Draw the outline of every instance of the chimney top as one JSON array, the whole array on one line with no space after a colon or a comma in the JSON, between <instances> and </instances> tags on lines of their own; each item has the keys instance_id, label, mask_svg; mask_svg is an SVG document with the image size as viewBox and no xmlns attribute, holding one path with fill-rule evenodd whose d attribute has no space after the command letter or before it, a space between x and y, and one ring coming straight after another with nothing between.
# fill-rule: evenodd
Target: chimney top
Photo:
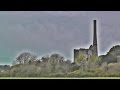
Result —
<instances>
[{"instance_id":1,"label":"chimney top","mask_svg":"<svg viewBox=\"0 0 120 90\"><path fill-rule=\"evenodd\" d=\"M92 20L95 22L96 22L96 20Z\"/></svg>"}]
</instances>

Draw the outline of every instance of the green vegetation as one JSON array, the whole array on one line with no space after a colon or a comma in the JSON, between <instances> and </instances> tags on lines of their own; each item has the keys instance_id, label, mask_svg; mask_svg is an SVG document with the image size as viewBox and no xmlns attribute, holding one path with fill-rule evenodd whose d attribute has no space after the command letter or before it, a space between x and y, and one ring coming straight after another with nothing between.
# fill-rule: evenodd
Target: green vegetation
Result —
<instances>
[{"instance_id":1,"label":"green vegetation","mask_svg":"<svg viewBox=\"0 0 120 90\"><path fill-rule=\"evenodd\" d=\"M84 55L80 55L77 59L75 63L70 62L70 60L66 60L64 57L59 54L53 54L49 56L49 55L41 57L42 58L37 58L37 56L31 53L27 52L22 53L18 56L17 57L15 61L13 61L13 65L12 66L6 65L1 65L0 68L0 77L4 77L8 78L9 77L28 78L35 78L39 77L44 78L78 78L95 77L120 77L120 64L119 60L120 52L119 54L120 48L120 46L117 46L110 49L111 50L107 53L108 54L101 57L92 56L91 58L87 59L86 59ZM113 62L111 62L107 59L111 58L112 55L112 57L114 56L113 60L112 60ZM117 62L115 62L114 63L114 59L115 57L115 61L117 60Z\"/></svg>"}]
</instances>

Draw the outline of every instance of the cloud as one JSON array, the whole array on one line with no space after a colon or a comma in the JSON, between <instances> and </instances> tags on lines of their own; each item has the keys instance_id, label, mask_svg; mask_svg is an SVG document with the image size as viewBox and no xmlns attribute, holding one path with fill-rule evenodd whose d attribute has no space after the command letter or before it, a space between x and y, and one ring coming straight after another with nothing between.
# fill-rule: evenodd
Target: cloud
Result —
<instances>
[{"instance_id":1,"label":"cloud","mask_svg":"<svg viewBox=\"0 0 120 90\"><path fill-rule=\"evenodd\" d=\"M63 53L66 57L71 58L71 52L75 47L84 48L88 48L91 43L92 45L92 32L90 26L92 22L90 21L94 18L97 18L99 21L99 30L98 34L99 44L100 49L99 50L100 53L105 53L111 46L112 45L120 42L120 35L119 37L120 31L119 32L120 19L119 21L120 12L111 12L83 11L55 11L43 11L45 12L39 11L33 11L35 12L30 11L26 12L26 11L19 12L15 11L3 12L1 10L0 15L0 20L1 18L0 25L0 47L3 48L4 54L7 53L7 50L12 53L8 57L15 55L16 52L21 51L24 49L28 49L34 52L36 52L40 55L51 52L56 51ZM10 60L6 60L7 63Z\"/></svg>"}]
</instances>

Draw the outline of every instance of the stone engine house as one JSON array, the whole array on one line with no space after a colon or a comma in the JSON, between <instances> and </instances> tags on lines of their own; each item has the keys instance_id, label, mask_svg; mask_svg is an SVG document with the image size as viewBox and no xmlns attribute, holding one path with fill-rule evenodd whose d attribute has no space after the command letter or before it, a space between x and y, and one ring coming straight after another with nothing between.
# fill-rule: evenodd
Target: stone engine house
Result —
<instances>
[{"instance_id":1,"label":"stone engine house","mask_svg":"<svg viewBox=\"0 0 120 90\"><path fill-rule=\"evenodd\" d=\"M89 49L79 48L81 49L74 49L74 61L75 63L77 59L80 55L84 55L86 59L88 59L92 56L95 55L93 56L98 56L97 42L97 21L95 20L93 20L93 33L94 31L93 38L93 43L94 44L90 45Z\"/></svg>"}]
</instances>

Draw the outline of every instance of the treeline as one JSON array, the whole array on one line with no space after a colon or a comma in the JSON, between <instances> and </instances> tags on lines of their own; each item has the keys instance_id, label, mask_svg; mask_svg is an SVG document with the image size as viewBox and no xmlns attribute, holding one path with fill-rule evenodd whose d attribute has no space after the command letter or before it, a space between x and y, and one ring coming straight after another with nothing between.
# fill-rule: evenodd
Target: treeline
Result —
<instances>
[{"instance_id":1,"label":"treeline","mask_svg":"<svg viewBox=\"0 0 120 90\"><path fill-rule=\"evenodd\" d=\"M68 60L64 58L65 57L59 54L53 54L41 57L42 58L38 58L38 56L32 53L28 52L24 52L17 56L17 58L13 62L12 66L6 66L8 65L2 66L0 68L0 77L120 77L120 57L119 59L120 53L120 46L116 46L116 47L111 48L109 52L103 57L99 56L101 57L92 56L91 58L87 59L86 59L84 55L80 55L77 59L75 63L72 63L71 60ZM115 58L110 58L110 57L114 57Z\"/></svg>"},{"instance_id":2,"label":"treeline","mask_svg":"<svg viewBox=\"0 0 120 90\"><path fill-rule=\"evenodd\" d=\"M74 66L73 62L72 64L70 60L65 60L64 57L59 54L53 54L49 56L44 56L39 59L38 57L37 59L37 56L33 54L28 52L23 52L25 53L22 53L17 57L15 61L13 61L13 65L10 67L11 68L5 71L0 73L0 76L15 77L37 77L42 76L40 77L49 76L60 76L64 74L68 74L66 73L73 71L74 67Z\"/></svg>"},{"instance_id":3,"label":"treeline","mask_svg":"<svg viewBox=\"0 0 120 90\"><path fill-rule=\"evenodd\" d=\"M76 63L72 63L71 60L66 60L62 55L58 54L53 54L49 56L49 55L41 57L42 58L38 58L37 55L27 52L23 52L25 53L22 53L18 56L17 57L15 61L13 61L13 65L8 69L3 72L0 73L0 76L5 77L63 77L76 76L76 73L73 73L77 71L77 70L81 72L82 72L82 73L87 71L88 70L92 70L98 67L99 67L99 59L96 57L91 57L91 59L87 60L86 60L84 56L81 55L78 59Z\"/></svg>"}]
</instances>

